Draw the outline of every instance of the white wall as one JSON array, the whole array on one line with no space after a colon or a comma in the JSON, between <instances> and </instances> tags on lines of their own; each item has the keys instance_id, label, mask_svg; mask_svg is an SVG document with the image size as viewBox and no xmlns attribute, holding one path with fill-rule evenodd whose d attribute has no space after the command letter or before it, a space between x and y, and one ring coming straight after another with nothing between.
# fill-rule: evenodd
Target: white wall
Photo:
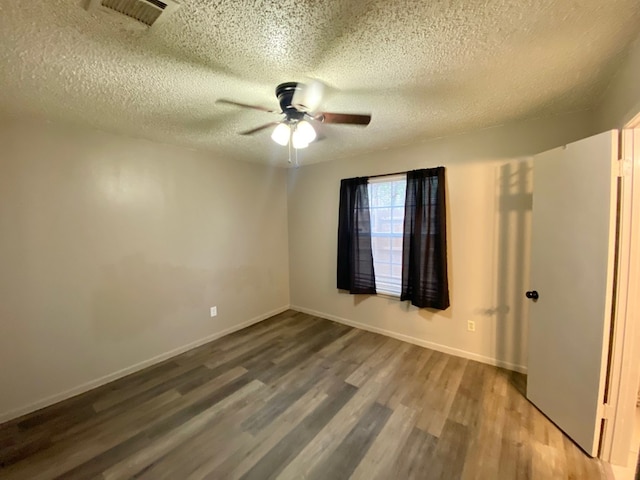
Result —
<instances>
[{"instance_id":1,"label":"white wall","mask_svg":"<svg viewBox=\"0 0 640 480\"><path fill-rule=\"evenodd\" d=\"M94 132L6 120L0 122L0 407L1 421L86 389L221 334L280 311L289 305L286 187L286 171L244 163L178 148ZM218 318L209 318L209 306L218 305Z\"/></svg>"},{"instance_id":2,"label":"white wall","mask_svg":"<svg viewBox=\"0 0 640 480\"><path fill-rule=\"evenodd\" d=\"M599 129L603 131L618 128L622 128L640 112L640 36L630 47L621 66L611 82L601 100L600 106L594 111Z\"/></svg>"},{"instance_id":3,"label":"white wall","mask_svg":"<svg viewBox=\"0 0 640 480\"><path fill-rule=\"evenodd\" d=\"M381 332L436 349L523 371L526 365L527 303L523 293L528 289L531 195L530 155L589 136L595 131L590 113L583 112L511 124L452 137L443 138L394 149L292 169L289 173L288 186L291 299L292 308ZM451 307L443 312L412 307L408 303L381 296L355 296L338 292L335 285L338 205L340 179L439 166L446 165ZM467 319L476 321L476 333L467 332Z\"/></svg>"}]
</instances>

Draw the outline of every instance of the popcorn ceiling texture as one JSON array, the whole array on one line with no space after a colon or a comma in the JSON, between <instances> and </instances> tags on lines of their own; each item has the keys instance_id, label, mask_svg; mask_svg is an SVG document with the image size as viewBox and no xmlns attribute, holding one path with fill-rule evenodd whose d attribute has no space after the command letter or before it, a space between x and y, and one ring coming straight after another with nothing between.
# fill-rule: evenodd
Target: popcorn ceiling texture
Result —
<instances>
[{"instance_id":1,"label":"popcorn ceiling texture","mask_svg":"<svg viewBox=\"0 0 640 480\"><path fill-rule=\"evenodd\" d=\"M166 23L142 32L129 29L115 16L84 11L81 0L18 1L0 0L0 111L5 115L23 115L87 125L127 135L211 150L239 159L286 165L287 149L272 143L268 129L252 137L239 137L236 132L279 119L277 115L213 104L220 97L276 108L275 87L279 82L318 78L332 87L324 105L324 110L374 114L370 127L321 126L326 139L300 152L301 163L317 162L513 120L591 108L597 104L628 47L640 31L640 2L636 0L403 0L272 0L181 0L182 6Z\"/></svg>"}]
</instances>

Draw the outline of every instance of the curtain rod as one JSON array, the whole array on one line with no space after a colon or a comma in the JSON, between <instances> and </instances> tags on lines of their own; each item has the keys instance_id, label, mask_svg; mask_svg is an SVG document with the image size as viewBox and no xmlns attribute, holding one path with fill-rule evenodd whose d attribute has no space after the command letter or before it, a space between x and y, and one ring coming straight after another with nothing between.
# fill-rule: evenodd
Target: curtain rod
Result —
<instances>
[{"instance_id":1,"label":"curtain rod","mask_svg":"<svg viewBox=\"0 0 640 480\"><path fill-rule=\"evenodd\" d=\"M395 176L410 173L408 172L413 170L409 170L407 171L403 171L391 173L382 174L374 175L370 175L359 177L352 177L355 178L378 178L390 176ZM429 167L425 169L432 169L441 168L441 166L437 166L439 167Z\"/></svg>"},{"instance_id":2,"label":"curtain rod","mask_svg":"<svg viewBox=\"0 0 640 480\"><path fill-rule=\"evenodd\" d=\"M408 173L408 171L400 171L402 172L388 173L387 174L371 175L367 176L367 178L376 178L390 176L395 176Z\"/></svg>"}]
</instances>

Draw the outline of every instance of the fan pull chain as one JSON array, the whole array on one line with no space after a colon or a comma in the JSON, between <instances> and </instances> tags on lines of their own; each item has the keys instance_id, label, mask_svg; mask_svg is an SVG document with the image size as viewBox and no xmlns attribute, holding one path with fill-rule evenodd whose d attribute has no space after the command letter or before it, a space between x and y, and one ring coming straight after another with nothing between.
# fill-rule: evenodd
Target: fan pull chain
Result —
<instances>
[{"instance_id":1,"label":"fan pull chain","mask_svg":"<svg viewBox=\"0 0 640 480\"><path fill-rule=\"evenodd\" d=\"M291 128L291 136L289 144L292 145L293 143L293 136L297 128L298 124L298 122L293 123L293 128ZM296 168L299 166L298 161L298 149L294 147L294 157L295 161L294 164Z\"/></svg>"}]
</instances>

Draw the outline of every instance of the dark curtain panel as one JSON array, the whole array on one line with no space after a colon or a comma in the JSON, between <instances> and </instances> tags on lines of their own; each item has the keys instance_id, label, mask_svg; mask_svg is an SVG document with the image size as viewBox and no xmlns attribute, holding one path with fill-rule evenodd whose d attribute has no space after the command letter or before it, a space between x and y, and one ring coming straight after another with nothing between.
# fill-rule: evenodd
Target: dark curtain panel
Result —
<instances>
[{"instance_id":1,"label":"dark curtain panel","mask_svg":"<svg viewBox=\"0 0 640 480\"><path fill-rule=\"evenodd\" d=\"M371 241L371 230L368 191L368 178L359 178L345 179L341 181L339 215L338 239L337 278L337 288L349 291L353 294L376 294L375 279Z\"/></svg>"},{"instance_id":2,"label":"dark curtain panel","mask_svg":"<svg viewBox=\"0 0 640 480\"><path fill-rule=\"evenodd\" d=\"M431 308L443 310L449 307L449 299L447 267L445 189L445 167L438 167L407 172L407 180L405 206L403 249L402 286L401 300L410 300L413 305L422 308Z\"/></svg>"}]
</instances>

